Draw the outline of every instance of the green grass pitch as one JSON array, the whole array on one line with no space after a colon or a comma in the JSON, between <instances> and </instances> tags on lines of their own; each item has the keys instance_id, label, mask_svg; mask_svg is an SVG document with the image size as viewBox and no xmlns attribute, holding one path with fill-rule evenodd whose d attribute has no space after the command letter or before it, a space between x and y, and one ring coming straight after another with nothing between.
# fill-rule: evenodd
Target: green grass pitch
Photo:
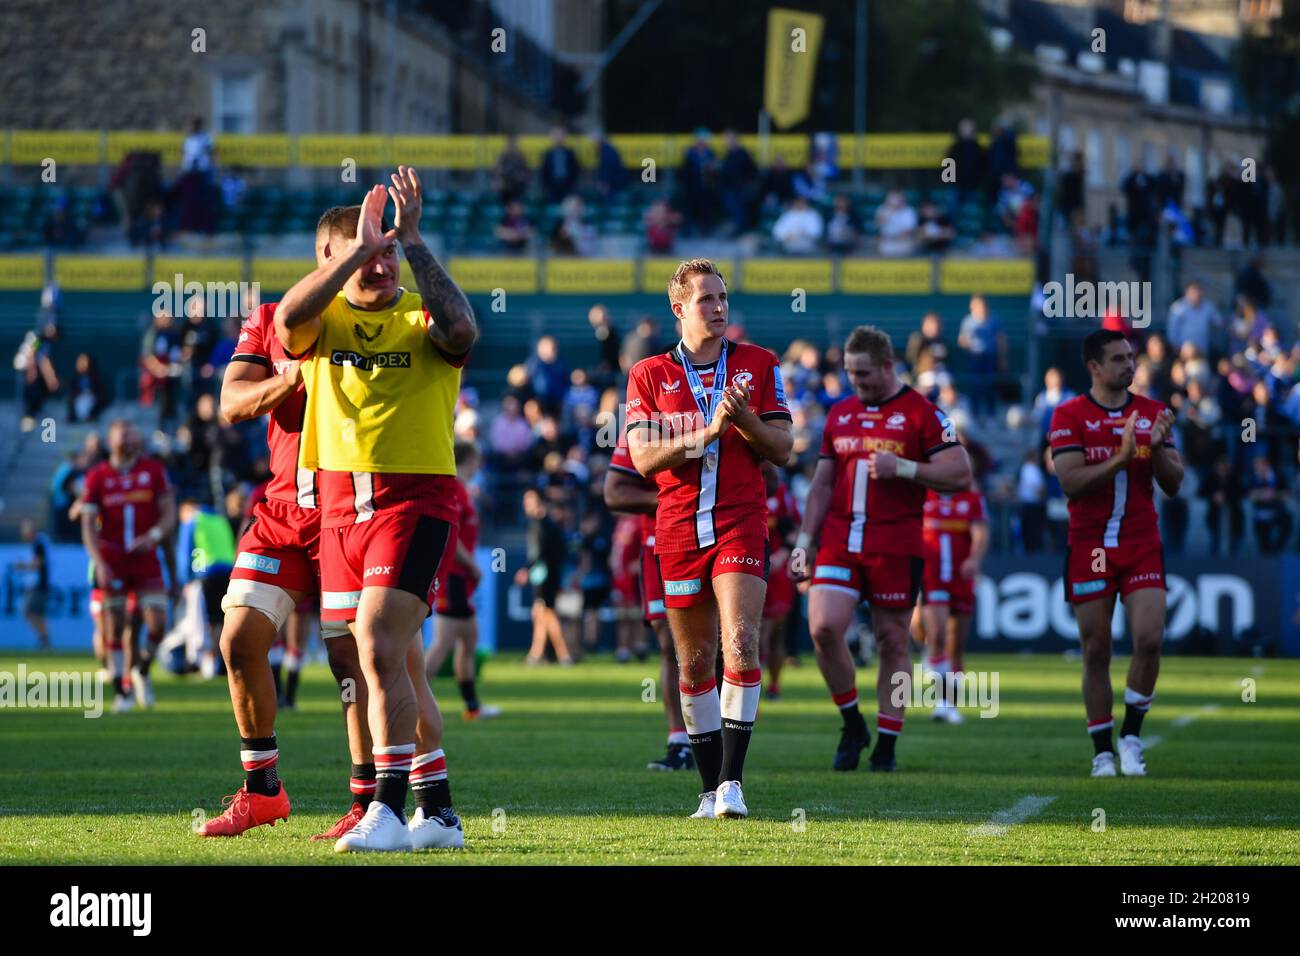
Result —
<instances>
[{"instance_id":1,"label":"green grass pitch","mask_svg":"<svg viewBox=\"0 0 1300 956\"><path fill-rule=\"evenodd\" d=\"M156 677L156 710L87 720L76 710L3 709L0 719L0 864L841 864L1300 864L1300 660L1166 658L1144 736L1161 738L1148 753L1149 777L1093 780L1079 689L1079 662L1054 655L972 655L967 667L1000 674L1000 715L982 720L971 710L962 726L935 725L924 711L911 710L898 748L900 772L889 775L830 771L839 721L808 653L802 667L786 671L783 700L763 703L746 771L747 820L694 821L698 776L650 772L644 764L662 753L665 726L660 705L643 701L643 679L657 677L656 663L617 665L605 658L568 669L528 669L512 655L490 661L481 684L482 697L506 710L497 720L466 724L453 683L439 680L434 689L446 706L446 742L453 795L466 824L467 851L343 857L307 837L328 827L344 809L349 762L333 683L323 665L305 671L298 710L280 717L281 772L294 807L289 821L232 839L201 839L190 830L196 807L211 815L242 779L225 681ZM92 670L89 657L0 657L0 669ZM859 690L869 700L876 674L859 671ZM1121 692L1126 660L1116 660L1111 671ZM1254 681L1256 701L1243 703L1243 680Z\"/></svg>"}]
</instances>

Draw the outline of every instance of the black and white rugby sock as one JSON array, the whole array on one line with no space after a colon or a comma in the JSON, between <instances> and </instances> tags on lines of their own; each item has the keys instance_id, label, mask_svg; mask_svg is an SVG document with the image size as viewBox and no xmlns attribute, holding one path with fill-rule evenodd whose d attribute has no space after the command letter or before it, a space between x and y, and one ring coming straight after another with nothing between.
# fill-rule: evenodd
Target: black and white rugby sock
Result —
<instances>
[{"instance_id":1,"label":"black and white rugby sock","mask_svg":"<svg viewBox=\"0 0 1300 956\"><path fill-rule=\"evenodd\" d=\"M279 792L281 787L276 767L278 760L278 749L275 735L263 738L241 738L241 762L246 774L246 791L272 797Z\"/></svg>"},{"instance_id":2,"label":"black and white rugby sock","mask_svg":"<svg viewBox=\"0 0 1300 956\"><path fill-rule=\"evenodd\" d=\"M415 748L415 743L373 748L376 770L376 789L374 799L388 806L399 819L405 822L405 799Z\"/></svg>"},{"instance_id":3,"label":"black and white rugby sock","mask_svg":"<svg viewBox=\"0 0 1300 956\"><path fill-rule=\"evenodd\" d=\"M1154 692L1149 695L1143 695L1126 686L1124 697L1125 705L1125 715L1120 733L1120 737L1131 736L1140 736L1142 722L1154 699Z\"/></svg>"},{"instance_id":4,"label":"black and white rugby sock","mask_svg":"<svg viewBox=\"0 0 1300 956\"><path fill-rule=\"evenodd\" d=\"M762 673L760 668L738 672L724 669L724 681L720 703L722 718L722 765L718 782L732 780L742 783L744 763L756 718L761 689Z\"/></svg>"},{"instance_id":5,"label":"black and white rugby sock","mask_svg":"<svg viewBox=\"0 0 1300 956\"><path fill-rule=\"evenodd\" d=\"M1100 718L1088 720L1087 728L1093 742L1095 755L1107 752L1114 753L1113 736L1113 717L1109 714Z\"/></svg>"},{"instance_id":6,"label":"black and white rugby sock","mask_svg":"<svg viewBox=\"0 0 1300 956\"><path fill-rule=\"evenodd\" d=\"M702 782L703 792L712 792L716 790L722 765L723 745L720 701L715 680L710 677L701 683L692 685L683 680L679 683L683 717L696 763Z\"/></svg>"}]
</instances>

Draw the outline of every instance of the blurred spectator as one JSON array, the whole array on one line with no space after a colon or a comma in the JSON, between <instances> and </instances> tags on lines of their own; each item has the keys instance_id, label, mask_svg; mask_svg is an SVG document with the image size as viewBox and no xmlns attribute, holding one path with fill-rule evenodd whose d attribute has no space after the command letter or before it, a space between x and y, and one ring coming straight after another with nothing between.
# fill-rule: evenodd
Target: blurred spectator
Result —
<instances>
[{"instance_id":1,"label":"blurred spectator","mask_svg":"<svg viewBox=\"0 0 1300 956\"><path fill-rule=\"evenodd\" d=\"M773 156L768 170L763 179L761 187L762 203L766 208L785 208L794 198L796 194L793 174L789 169L783 156L778 153Z\"/></svg>"},{"instance_id":2,"label":"blurred spectator","mask_svg":"<svg viewBox=\"0 0 1300 956\"><path fill-rule=\"evenodd\" d=\"M76 423L96 422L101 411L108 405L108 394L99 372L97 361L89 352L81 352L76 358L74 372L69 390L69 419Z\"/></svg>"},{"instance_id":3,"label":"blurred spectator","mask_svg":"<svg viewBox=\"0 0 1300 956\"><path fill-rule=\"evenodd\" d=\"M554 253L560 255L590 256L595 252L596 233L594 227L586 221L586 209L583 201L578 195L571 195L564 199L562 205L563 217L556 225L551 236L551 248Z\"/></svg>"},{"instance_id":4,"label":"blurred spectator","mask_svg":"<svg viewBox=\"0 0 1300 956\"><path fill-rule=\"evenodd\" d=\"M517 135L507 135L502 151L499 155L493 170L493 179L500 203L505 206L519 199L525 194L531 181L532 175L525 157L519 147Z\"/></svg>"},{"instance_id":5,"label":"blurred spectator","mask_svg":"<svg viewBox=\"0 0 1300 956\"><path fill-rule=\"evenodd\" d=\"M155 207L160 215L164 196L161 155L154 151L135 151L125 156L110 178L109 187L117 203L126 234L133 246L145 241L150 226L145 222L155 218L151 213Z\"/></svg>"},{"instance_id":6,"label":"blurred spectator","mask_svg":"<svg viewBox=\"0 0 1300 956\"><path fill-rule=\"evenodd\" d=\"M1265 218L1261 235L1261 245L1266 245L1271 242L1277 245L1284 245L1286 241L1288 221L1288 214L1286 194L1278 178L1277 171L1271 163L1265 166L1262 180L1266 189L1265 208Z\"/></svg>"},{"instance_id":7,"label":"blurred spectator","mask_svg":"<svg viewBox=\"0 0 1300 956\"><path fill-rule=\"evenodd\" d=\"M22 400L22 417L19 425L23 432L32 431L47 397L58 391L60 384L54 367L55 349L59 336L58 326L48 321L38 332L30 331L25 334L14 357L13 364L21 388Z\"/></svg>"},{"instance_id":8,"label":"blurred spectator","mask_svg":"<svg viewBox=\"0 0 1300 956\"><path fill-rule=\"evenodd\" d=\"M191 132L183 141L181 171L171 189L178 231L211 234L215 232L217 210L219 199L214 178L214 147L211 137L204 128L204 119L196 116L191 123Z\"/></svg>"},{"instance_id":9,"label":"blurred spectator","mask_svg":"<svg viewBox=\"0 0 1300 956\"><path fill-rule=\"evenodd\" d=\"M501 471L510 471L522 465L533 439L532 429L523 416L520 403L515 396L508 394L502 398L499 412L493 419L489 428L488 441L491 465Z\"/></svg>"},{"instance_id":10,"label":"blurred spectator","mask_svg":"<svg viewBox=\"0 0 1300 956\"><path fill-rule=\"evenodd\" d=\"M879 253L885 256L907 256L912 254L915 248L918 219L916 211L908 204L904 195L900 190L891 190L887 194L882 204L875 212L875 221L879 231Z\"/></svg>"},{"instance_id":11,"label":"blurred spectator","mask_svg":"<svg viewBox=\"0 0 1300 956\"><path fill-rule=\"evenodd\" d=\"M957 236L957 231L949 217L940 211L934 203L928 201L921 204L918 219L918 235L921 251L933 254L941 253L949 248Z\"/></svg>"},{"instance_id":12,"label":"blurred spectator","mask_svg":"<svg viewBox=\"0 0 1300 956\"><path fill-rule=\"evenodd\" d=\"M1151 397L1168 404L1173 390L1171 375L1172 364L1164 337L1158 334L1150 335L1145 344L1145 354L1139 359L1148 369Z\"/></svg>"},{"instance_id":13,"label":"blurred spectator","mask_svg":"<svg viewBox=\"0 0 1300 956\"><path fill-rule=\"evenodd\" d=\"M959 329L958 346L967 353L972 377L971 388L974 394L973 409L978 418L994 412L998 377L1006 370L1007 342L1000 323L989 312L985 298L974 294L969 300L969 312L964 318Z\"/></svg>"},{"instance_id":14,"label":"blurred spectator","mask_svg":"<svg viewBox=\"0 0 1300 956\"><path fill-rule=\"evenodd\" d=\"M968 433L977 430L970 403L960 394L952 383L948 382L939 388L937 405L952 422L954 426L959 432Z\"/></svg>"},{"instance_id":15,"label":"blurred spectator","mask_svg":"<svg viewBox=\"0 0 1300 956\"><path fill-rule=\"evenodd\" d=\"M558 409L562 404L569 381L569 369L559 355L557 340L552 335L544 335L537 342L535 352L527 361L526 366L534 394L548 407Z\"/></svg>"},{"instance_id":16,"label":"blurred spectator","mask_svg":"<svg viewBox=\"0 0 1300 956\"><path fill-rule=\"evenodd\" d=\"M240 318L236 316L227 316L221 320L220 333L216 341L211 354L210 361L214 369L214 380L218 383L222 381L225 369L234 353L240 332Z\"/></svg>"},{"instance_id":17,"label":"blurred spectator","mask_svg":"<svg viewBox=\"0 0 1300 956\"><path fill-rule=\"evenodd\" d=\"M806 199L797 196L791 203L790 207L778 218L773 227L773 236L786 254L799 255L812 254L818 251L818 246L823 230L823 221L819 212L811 207Z\"/></svg>"},{"instance_id":18,"label":"blurred spectator","mask_svg":"<svg viewBox=\"0 0 1300 956\"><path fill-rule=\"evenodd\" d=\"M59 195L47 214L42 230L45 244L57 248L71 248L80 245L84 238L78 224L72 215L68 195Z\"/></svg>"},{"instance_id":19,"label":"blurred spectator","mask_svg":"<svg viewBox=\"0 0 1300 956\"><path fill-rule=\"evenodd\" d=\"M931 310L922 317L920 327L909 336L904 354L918 389L928 394L942 384L939 380L940 373L945 372L949 357L949 347L944 338L941 317Z\"/></svg>"},{"instance_id":20,"label":"blurred spectator","mask_svg":"<svg viewBox=\"0 0 1300 956\"><path fill-rule=\"evenodd\" d=\"M602 202L623 190L627 183L627 171L618 150L611 144L602 131L594 131L590 137L595 149L596 163L594 177L596 191Z\"/></svg>"},{"instance_id":21,"label":"blurred spectator","mask_svg":"<svg viewBox=\"0 0 1300 956\"><path fill-rule=\"evenodd\" d=\"M797 402L802 402L810 393L814 393L819 388L822 373L820 352L815 345L802 339L797 339L787 348L782 365L782 376L790 397Z\"/></svg>"},{"instance_id":22,"label":"blurred spectator","mask_svg":"<svg viewBox=\"0 0 1300 956\"><path fill-rule=\"evenodd\" d=\"M586 369L579 368L573 370L570 375L570 386L563 399L562 414L565 427L571 431L580 423L584 421L589 422L595 414L600 401L600 393L590 382Z\"/></svg>"},{"instance_id":23,"label":"blurred spectator","mask_svg":"<svg viewBox=\"0 0 1300 956\"><path fill-rule=\"evenodd\" d=\"M964 119L959 123L956 137L947 150L946 157L954 160L954 185L952 213L955 218L962 206L979 198L979 191L984 183L987 170L987 154L976 138L974 120Z\"/></svg>"},{"instance_id":24,"label":"blurred spectator","mask_svg":"<svg viewBox=\"0 0 1300 956\"><path fill-rule=\"evenodd\" d=\"M807 174L812 186L820 196L826 196L832 183L837 179L839 173L837 162L837 142L833 133L821 132L813 135L811 145L811 157L808 165Z\"/></svg>"},{"instance_id":25,"label":"blurred spectator","mask_svg":"<svg viewBox=\"0 0 1300 956\"><path fill-rule=\"evenodd\" d=\"M1017 475L1016 496L1020 525L1020 537L1025 554L1033 554L1043 551L1043 535L1046 519L1047 481L1040 464L1040 456L1036 449L1030 449L1025 455Z\"/></svg>"},{"instance_id":26,"label":"blurred spectator","mask_svg":"<svg viewBox=\"0 0 1300 956\"><path fill-rule=\"evenodd\" d=\"M834 198L832 215L826 225L826 244L833 253L844 255L852 253L857 249L861 234L861 226L853 210L851 197L846 194L839 194Z\"/></svg>"},{"instance_id":27,"label":"blurred spectator","mask_svg":"<svg viewBox=\"0 0 1300 956\"><path fill-rule=\"evenodd\" d=\"M1187 284L1183 297L1177 300L1170 306L1167 335L1171 348L1180 352L1185 344L1191 343L1203 355L1208 355L1223 328L1223 320L1218 310L1212 302L1204 298L1199 282L1193 281Z\"/></svg>"},{"instance_id":28,"label":"blurred spectator","mask_svg":"<svg viewBox=\"0 0 1300 956\"><path fill-rule=\"evenodd\" d=\"M600 303L589 308L588 320L597 343L600 357L594 370L593 381L600 387L607 387L615 382L620 366L620 350L622 339L620 334L613 324L609 309Z\"/></svg>"},{"instance_id":29,"label":"blurred spectator","mask_svg":"<svg viewBox=\"0 0 1300 956\"><path fill-rule=\"evenodd\" d=\"M543 153L540 165L540 178L543 195L547 203L554 204L562 201L577 190L580 171L579 162L574 151L566 145L566 132L563 127L557 126L551 129L552 146Z\"/></svg>"},{"instance_id":30,"label":"blurred spectator","mask_svg":"<svg viewBox=\"0 0 1300 956\"><path fill-rule=\"evenodd\" d=\"M1257 309L1250 296L1240 293L1236 299L1236 308L1230 326L1229 352L1241 352L1249 348L1257 348L1265 333L1271 329L1269 318L1263 311Z\"/></svg>"},{"instance_id":31,"label":"blurred spectator","mask_svg":"<svg viewBox=\"0 0 1300 956\"><path fill-rule=\"evenodd\" d=\"M195 117L191 120L190 132L184 139L182 145L181 173L197 172L206 175L213 172L215 147L212 137L205 129L205 120L201 117Z\"/></svg>"},{"instance_id":32,"label":"blurred spectator","mask_svg":"<svg viewBox=\"0 0 1300 956\"><path fill-rule=\"evenodd\" d=\"M20 523L20 540L31 548L30 560L12 562L11 569L24 575L22 605L23 617L36 635L38 652L51 650L46 619L46 610L50 592L49 553L50 542L46 535L38 531L33 519L27 518Z\"/></svg>"},{"instance_id":33,"label":"blurred spectator","mask_svg":"<svg viewBox=\"0 0 1300 956\"><path fill-rule=\"evenodd\" d=\"M178 412L177 403L180 382L183 369L181 335L170 312L161 308L155 315L153 324L145 333L141 346L140 404L145 407L158 403L160 424L175 421Z\"/></svg>"},{"instance_id":34,"label":"blurred spectator","mask_svg":"<svg viewBox=\"0 0 1300 956\"><path fill-rule=\"evenodd\" d=\"M1022 201L1014 219L1012 229L1018 251L1023 254L1032 256L1037 252L1038 246L1040 221L1039 216L1040 198L1035 194L1031 194Z\"/></svg>"},{"instance_id":35,"label":"blurred spectator","mask_svg":"<svg viewBox=\"0 0 1300 956\"><path fill-rule=\"evenodd\" d=\"M1069 517L1068 503L1055 471L1050 449L1050 445L1044 444L1042 459L1044 472L1047 477L1047 495L1046 512L1049 530L1053 544L1053 552L1063 552L1067 545Z\"/></svg>"},{"instance_id":36,"label":"blurred spectator","mask_svg":"<svg viewBox=\"0 0 1300 956\"><path fill-rule=\"evenodd\" d=\"M636 363L646 358L664 351L665 347L659 336L657 326L653 318L647 315L639 319L633 331L623 340L620 361L622 371L626 375Z\"/></svg>"},{"instance_id":37,"label":"blurred spectator","mask_svg":"<svg viewBox=\"0 0 1300 956\"><path fill-rule=\"evenodd\" d=\"M1263 253L1255 252L1234 279L1234 292L1239 296L1245 296L1260 310L1268 310L1272 301L1272 287L1263 272L1264 258Z\"/></svg>"},{"instance_id":38,"label":"blurred spectator","mask_svg":"<svg viewBox=\"0 0 1300 956\"><path fill-rule=\"evenodd\" d=\"M1038 419L1041 435L1046 436L1050 429L1051 418L1057 406L1075 396L1075 393L1064 386L1064 379L1059 369L1051 366L1044 375L1044 389L1034 399L1033 412Z\"/></svg>"},{"instance_id":39,"label":"blurred spectator","mask_svg":"<svg viewBox=\"0 0 1300 956\"><path fill-rule=\"evenodd\" d=\"M1135 164L1121 183L1121 190L1126 200L1126 222L1130 251L1130 262L1140 281L1149 281L1151 254L1154 248L1160 207L1154 181L1148 173Z\"/></svg>"},{"instance_id":40,"label":"blurred spectator","mask_svg":"<svg viewBox=\"0 0 1300 956\"><path fill-rule=\"evenodd\" d=\"M1197 495L1207 500L1206 524L1211 537L1210 554L1221 557L1222 527L1223 511L1227 511L1229 536L1227 554L1234 557L1238 554L1244 534L1244 510L1242 504L1245 489L1234 472L1232 460L1224 455L1215 461L1212 469L1200 484Z\"/></svg>"},{"instance_id":41,"label":"blurred spectator","mask_svg":"<svg viewBox=\"0 0 1300 956\"><path fill-rule=\"evenodd\" d=\"M574 582L582 594L582 645L585 653L594 653L598 648L600 632L600 611L608 604L611 592L610 560L613 547L611 536L601 513L594 511L583 516L580 524L581 540L578 556L578 564L574 574ZM628 657L620 655L616 658L621 663L627 662Z\"/></svg>"},{"instance_id":42,"label":"blurred spectator","mask_svg":"<svg viewBox=\"0 0 1300 956\"><path fill-rule=\"evenodd\" d=\"M999 120L994 123L988 150L988 178L991 188L991 192L996 190L999 184L1008 176L1019 178L1018 152L1017 135L1013 125L1006 121Z\"/></svg>"},{"instance_id":43,"label":"blurred spectator","mask_svg":"<svg viewBox=\"0 0 1300 956\"><path fill-rule=\"evenodd\" d=\"M678 182L681 193L684 218L684 232L688 235L696 235L709 231L714 220L717 201L717 164L715 155L709 144L709 135L707 129L696 129L694 143L684 152L678 174Z\"/></svg>"},{"instance_id":44,"label":"blurred spectator","mask_svg":"<svg viewBox=\"0 0 1300 956\"><path fill-rule=\"evenodd\" d=\"M553 649L561 665L572 665L573 659L565 642L560 621L555 608L561 585L561 578L568 549L564 528L555 515L562 510L547 504L538 490L530 489L524 493L523 504L528 521L527 542L527 565L516 573L516 586L531 585L533 592L532 615L534 637L525 663L536 665L544 663L548 643Z\"/></svg>"},{"instance_id":45,"label":"blurred spectator","mask_svg":"<svg viewBox=\"0 0 1300 956\"><path fill-rule=\"evenodd\" d=\"M1162 208L1171 203L1178 209L1183 209L1186 178L1182 170L1178 168L1177 159L1173 152L1166 155L1164 165L1160 173L1155 177L1154 186L1157 204Z\"/></svg>"},{"instance_id":46,"label":"blurred spectator","mask_svg":"<svg viewBox=\"0 0 1300 956\"><path fill-rule=\"evenodd\" d=\"M216 343L217 332L207 314L203 295L192 295L186 303L186 322L181 333L181 357L185 365L184 385L189 398L201 393L208 393L214 389L214 367L211 360Z\"/></svg>"},{"instance_id":47,"label":"blurred spectator","mask_svg":"<svg viewBox=\"0 0 1300 956\"><path fill-rule=\"evenodd\" d=\"M653 201L644 214L647 248L653 253L667 253L671 251L676 241L678 227L682 218L663 197Z\"/></svg>"},{"instance_id":48,"label":"blurred spectator","mask_svg":"<svg viewBox=\"0 0 1300 956\"><path fill-rule=\"evenodd\" d=\"M527 251L533 236L533 228L525 213L523 205L518 200L512 200L506 205L500 221L494 229L494 234L506 251L514 253L523 253Z\"/></svg>"},{"instance_id":49,"label":"blurred spectator","mask_svg":"<svg viewBox=\"0 0 1300 956\"><path fill-rule=\"evenodd\" d=\"M722 185L721 196L728 220L731 236L740 235L750 229L753 194L759 171L751 155L740 142L737 133L731 129L724 133L725 150L721 164L720 181Z\"/></svg>"},{"instance_id":50,"label":"blurred spectator","mask_svg":"<svg viewBox=\"0 0 1300 956\"><path fill-rule=\"evenodd\" d=\"M1055 201L1057 209L1072 231L1085 217L1085 191L1084 158L1082 151L1073 151L1069 157L1069 164L1058 177Z\"/></svg>"},{"instance_id":51,"label":"blurred spectator","mask_svg":"<svg viewBox=\"0 0 1300 956\"><path fill-rule=\"evenodd\" d=\"M1256 455L1249 479L1255 536L1261 554L1279 554L1291 538L1291 514L1286 505L1287 492L1265 455Z\"/></svg>"}]
</instances>

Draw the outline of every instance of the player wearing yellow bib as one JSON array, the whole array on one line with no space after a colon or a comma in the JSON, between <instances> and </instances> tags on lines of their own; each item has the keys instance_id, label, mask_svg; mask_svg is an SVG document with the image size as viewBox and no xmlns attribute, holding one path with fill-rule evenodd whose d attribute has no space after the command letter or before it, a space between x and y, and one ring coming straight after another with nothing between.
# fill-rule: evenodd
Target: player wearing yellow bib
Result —
<instances>
[{"instance_id":1,"label":"player wearing yellow bib","mask_svg":"<svg viewBox=\"0 0 1300 956\"><path fill-rule=\"evenodd\" d=\"M380 220L387 199L384 186L373 186L361 205L331 211L322 225L328 232L324 263L287 292L275 314L276 334L289 353L303 356L301 370L307 393L299 467L318 470L322 529L321 558L322 620L350 620L369 692L368 718L376 765L376 794L360 823L335 844L338 851L411 849L415 825L426 822L448 831L446 841L423 845L457 845L461 826L448 806L442 822L421 806L408 834L404 811L406 785L422 774L445 779L445 764L413 767L418 701L405 664L412 637L434 604L439 569L454 547L456 520L452 422L462 366L479 332L468 300L420 240L421 187L414 170L400 166L387 193L397 206L394 228L385 232ZM399 288L399 242L416 278L419 295Z\"/></svg>"}]
</instances>

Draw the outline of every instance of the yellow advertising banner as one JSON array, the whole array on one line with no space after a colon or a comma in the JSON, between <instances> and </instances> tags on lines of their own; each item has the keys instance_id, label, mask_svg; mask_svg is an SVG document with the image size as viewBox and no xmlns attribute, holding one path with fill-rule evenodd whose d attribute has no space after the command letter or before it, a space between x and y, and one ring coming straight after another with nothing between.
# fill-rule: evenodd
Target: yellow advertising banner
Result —
<instances>
[{"instance_id":1,"label":"yellow advertising banner","mask_svg":"<svg viewBox=\"0 0 1300 956\"><path fill-rule=\"evenodd\" d=\"M385 167L391 164L391 153L389 137L381 135L363 134L347 134L343 135L302 135L297 138L297 165L311 167L333 167L340 170L345 160L353 160L358 168L375 167Z\"/></svg>"},{"instance_id":2,"label":"yellow advertising banner","mask_svg":"<svg viewBox=\"0 0 1300 956\"><path fill-rule=\"evenodd\" d=\"M195 257L159 256L154 259L152 273L152 283L162 282L183 287L190 282L209 283L241 283L244 279L244 260L237 257Z\"/></svg>"},{"instance_id":3,"label":"yellow advertising banner","mask_svg":"<svg viewBox=\"0 0 1300 956\"><path fill-rule=\"evenodd\" d=\"M804 135L792 134L776 134L768 137L768 153L764 154L761 147L761 138L756 135L740 136L741 145L750 152L756 163L767 167L775 156L781 156L790 168L800 168L806 166L810 157L810 138ZM724 153L720 137L715 147L720 160Z\"/></svg>"},{"instance_id":4,"label":"yellow advertising banner","mask_svg":"<svg viewBox=\"0 0 1300 956\"><path fill-rule=\"evenodd\" d=\"M677 257L647 257L642 262L640 290L647 293L667 295L667 283L683 260ZM733 285L736 279L735 268L735 261L730 259L713 259L714 263L722 273L724 279L729 285Z\"/></svg>"},{"instance_id":5,"label":"yellow advertising banner","mask_svg":"<svg viewBox=\"0 0 1300 956\"><path fill-rule=\"evenodd\" d=\"M259 284L262 292L262 301L269 301L266 292L284 292L316 268L315 260L304 258L256 258L252 260L251 281Z\"/></svg>"},{"instance_id":6,"label":"yellow advertising banner","mask_svg":"<svg viewBox=\"0 0 1300 956\"><path fill-rule=\"evenodd\" d=\"M47 158L55 160L56 164L95 164L103 162L102 133L96 132L49 131L13 130L10 137L9 161L16 165L40 165Z\"/></svg>"},{"instance_id":7,"label":"yellow advertising banner","mask_svg":"<svg viewBox=\"0 0 1300 956\"><path fill-rule=\"evenodd\" d=\"M114 164L120 163L125 156L134 152L155 152L160 154L164 165L178 165L181 159L183 136L179 133L140 131L121 131L107 133L107 154L109 163Z\"/></svg>"},{"instance_id":8,"label":"yellow advertising banner","mask_svg":"<svg viewBox=\"0 0 1300 956\"><path fill-rule=\"evenodd\" d=\"M797 288L809 294L823 294L832 292L832 263L829 259L778 258L747 260L743 266L741 287L744 292L791 295Z\"/></svg>"},{"instance_id":9,"label":"yellow advertising banner","mask_svg":"<svg viewBox=\"0 0 1300 956\"><path fill-rule=\"evenodd\" d=\"M540 164L543 156L553 145L550 135L524 135L518 137L518 146L530 167L536 169ZM594 165L596 152L594 143L586 136L569 135L564 144L574 151L580 164L586 167ZM494 166L507 141L504 136L484 136L484 166Z\"/></svg>"},{"instance_id":10,"label":"yellow advertising banner","mask_svg":"<svg viewBox=\"0 0 1300 956\"><path fill-rule=\"evenodd\" d=\"M1018 154L1018 160L1021 167L1027 169L1042 169L1048 167L1050 159L1050 141L1048 137L1022 135L1017 138Z\"/></svg>"},{"instance_id":11,"label":"yellow advertising banner","mask_svg":"<svg viewBox=\"0 0 1300 956\"><path fill-rule=\"evenodd\" d=\"M243 135L223 134L215 137L216 157L218 164L224 167L236 166L282 168L290 165L293 161L293 137L280 134L253 134Z\"/></svg>"},{"instance_id":12,"label":"yellow advertising banner","mask_svg":"<svg viewBox=\"0 0 1300 956\"><path fill-rule=\"evenodd\" d=\"M44 277L44 261L42 256L22 255L0 255L0 290L34 290L42 288Z\"/></svg>"},{"instance_id":13,"label":"yellow advertising banner","mask_svg":"<svg viewBox=\"0 0 1300 956\"><path fill-rule=\"evenodd\" d=\"M584 293L627 293L635 290L635 261L630 259L550 259L546 264L545 291L552 294Z\"/></svg>"},{"instance_id":14,"label":"yellow advertising banner","mask_svg":"<svg viewBox=\"0 0 1300 956\"><path fill-rule=\"evenodd\" d=\"M690 137L674 137L663 135L627 135L619 134L608 136L610 143L618 152L625 166L633 170L639 175L645 159L652 159L659 169L676 167L680 163L681 151L691 143ZM658 181L658 170L656 170L656 181Z\"/></svg>"},{"instance_id":15,"label":"yellow advertising banner","mask_svg":"<svg viewBox=\"0 0 1300 956\"><path fill-rule=\"evenodd\" d=\"M845 259L840 264L839 291L849 294L929 294L933 287L933 267L930 259L885 259L871 260Z\"/></svg>"},{"instance_id":16,"label":"yellow advertising banner","mask_svg":"<svg viewBox=\"0 0 1300 956\"><path fill-rule=\"evenodd\" d=\"M945 259L940 262L940 292L947 294L1027 294L1032 291L1034 279L1034 263L1028 259Z\"/></svg>"},{"instance_id":17,"label":"yellow advertising banner","mask_svg":"<svg viewBox=\"0 0 1300 956\"><path fill-rule=\"evenodd\" d=\"M813 83L825 20L821 15L797 10L773 8L769 11L766 51L764 108L777 128L786 129L804 120L809 112Z\"/></svg>"},{"instance_id":18,"label":"yellow advertising banner","mask_svg":"<svg viewBox=\"0 0 1300 956\"><path fill-rule=\"evenodd\" d=\"M393 136L392 141L392 165L404 164L419 168L440 169L475 169L485 164L482 137L468 135L444 135L440 136Z\"/></svg>"},{"instance_id":19,"label":"yellow advertising banner","mask_svg":"<svg viewBox=\"0 0 1300 956\"><path fill-rule=\"evenodd\" d=\"M146 263L144 257L113 257L89 255L61 255L55 258L55 280L63 290L124 291L144 290L146 284Z\"/></svg>"},{"instance_id":20,"label":"yellow advertising banner","mask_svg":"<svg viewBox=\"0 0 1300 956\"><path fill-rule=\"evenodd\" d=\"M457 284L468 294L492 293L495 289L502 289L508 294L534 294L539 290L538 261L532 257L518 258L494 257L457 257L450 260L448 271Z\"/></svg>"},{"instance_id":21,"label":"yellow advertising banner","mask_svg":"<svg viewBox=\"0 0 1300 956\"><path fill-rule=\"evenodd\" d=\"M867 135L864 162L866 168L901 169L923 169L932 168L939 172L948 149L954 138L952 134L936 134L886 133Z\"/></svg>"}]
</instances>

